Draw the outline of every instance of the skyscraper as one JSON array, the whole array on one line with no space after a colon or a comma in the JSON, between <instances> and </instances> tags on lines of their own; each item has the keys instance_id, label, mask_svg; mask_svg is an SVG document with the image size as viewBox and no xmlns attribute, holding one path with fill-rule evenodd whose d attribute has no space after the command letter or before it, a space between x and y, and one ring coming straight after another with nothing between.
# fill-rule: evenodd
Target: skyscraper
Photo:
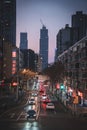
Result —
<instances>
[{"instance_id":1,"label":"skyscraper","mask_svg":"<svg viewBox=\"0 0 87 130\"><path fill-rule=\"evenodd\" d=\"M73 30L73 43L74 43L80 40L84 37L86 36L87 32L87 14L83 14L83 12L81 11L77 11L75 15L74 13L72 16L72 23L71 23Z\"/></svg>"},{"instance_id":2,"label":"skyscraper","mask_svg":"<svg viewBox=\"0 0 87 130\"><path fill-rule=\"evenodd\" d=\"M60 29L56 37L56 50L57 48L56 53L56 58L62 53L66 50L71 46L72 46L72 28L68 26L70 25L66 24L65 27L65 28Z\"/></svg>"},{"instance_id":3,"label":"skyscraper","mask_svg":"<svg viewBox=\"0 0 87 130\"><path fill-rule=\"evenodd\" d=\"M11 45L9 46L14 46L15 48L16 44L16 0L0 0L0 79L6 78L8 77L9 79L9 76L6 77L7 74L8 76L8 72L9 73L11 77L11 73L7 71L12 69L11 66L10 62L6 62L6 61L10 61L11 60L10 57L11 59L9 52L13 51L9 49L11 49L12 48L8 46ZM7 56L6 54L7 52ZM9 56L9 60L8 58ZM4 66L5 64L5 68Z\"/></svg>"},{"instance_id":4,"label":"skyscraper","mask_svg":"<svg viewBox=\"0 0 87 130\"><path fill-rule=\"evenodd\" d=\"M40 48L39 52L40 50L40 54L42 61L42 70L46 68L48 65L48 29L46 29L46 28L43 24L42 29L40 29Z\"/></svg>"},{"instance_id":5,"label":"skyscraper","mask_svg":"<svg viewBox=\"0 0 87 130\"><path fill-rule=\"evenodd\" d=\"M4 37L4 40L9 42L13 45L16 45L16 0L0 0L0 36L3 40Z\"/></svg>"},{"instance_id":6,"label":"skyscraper","mask_svg":"<svg viewBox=\"0 0 87 130\"><path fill-rule=\"evenodd\" d=\"M20 35L20 49L28 49L28 45L27 34L26 32L21 32Z\"/></svg>"}]
</instances>

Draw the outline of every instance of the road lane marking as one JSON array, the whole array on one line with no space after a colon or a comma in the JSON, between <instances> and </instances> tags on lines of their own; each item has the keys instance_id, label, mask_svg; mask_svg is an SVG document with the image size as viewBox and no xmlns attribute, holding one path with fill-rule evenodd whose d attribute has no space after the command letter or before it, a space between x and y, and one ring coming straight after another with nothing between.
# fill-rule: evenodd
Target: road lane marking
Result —
<instances>
[{"instance_id":1,"label":"road lane marking","mask_svg":"<svg viewBox=\"0 0 87 130\"><path fill-rule=\"evenodd\" d=\"M10 117L11 118L13 118L15 115L15 113L12 113Z\"/></svg>"},{"instance_id":2,"label":"road lane marking","mask_svg":"<svg viewBox=\"0 0 87 130\"><path fill-rule=\"evenodd\" d=\"M23 113L24 112L21 112L17 119L17 121L18 121Z\"/></svg>"},{"instance_id":3,"label":"road lane marking","mask_svg":"<svg viewBox=\"0 0 87 130\"><path fill-rule=\"evenodd\" d=\"M56 111L54 111L54 114L56 114Z\"/></svg>"}]
</instances>

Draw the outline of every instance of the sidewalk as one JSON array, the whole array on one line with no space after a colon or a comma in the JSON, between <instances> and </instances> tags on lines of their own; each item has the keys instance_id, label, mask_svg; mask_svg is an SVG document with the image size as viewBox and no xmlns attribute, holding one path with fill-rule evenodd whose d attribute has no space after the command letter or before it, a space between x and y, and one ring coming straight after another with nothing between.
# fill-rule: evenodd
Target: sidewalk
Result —
<instances>
[{"instance_id":1,"label":"sidewalk","mask_svg":"<svg viewBox=\"0 0 87 130\"><path fill-rule=\"evenodd\" d=\"M75 116L83 117L83 116L87 117L87 107L79 106L77 106L77 111L75 111L72 105L68 105L67 107L71 112L72 115L77 115Z\"/></svg>"},{"instance_id":2,"label":"sidewalk","mask_svg":"<svg viewBox=\"0 0 87 130\"><path fill-rule=\"evenodd\" d=\"M73 104L71 104L65 105L64 102L61 101L57 96L58 95L54 95L57 99L57 100L61 102L64 107L65 107L66 111L69 111L73 116L80 117L87 117L87 107L82 106L78 105L77 107L77 111L74 110Z\"/></svg>"}]
</instances>

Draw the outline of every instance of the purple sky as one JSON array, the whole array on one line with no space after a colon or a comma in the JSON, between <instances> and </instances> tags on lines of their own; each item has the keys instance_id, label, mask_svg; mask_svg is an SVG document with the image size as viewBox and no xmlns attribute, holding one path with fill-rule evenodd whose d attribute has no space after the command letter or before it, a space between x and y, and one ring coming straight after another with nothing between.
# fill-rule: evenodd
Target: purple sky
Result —
<instances>
[{"instance_id":1,"label":"purple sky","mask_svg":"<svg viewBox=\"0 0 87 130\"><path fill-rule=\"evenodd\" d=\"M40 30L42 27L42 23L41 25L40 19L42 20L44 25L45 25L48 30L49 42L49 63L54 61L55 50L56 46L56 36L59 30L60 29L65 27L65 24L69 24L70 27L71 25L71 15L76 13L76 11L82 11L87 14L87 0L17 0L17 45L19 48L20 38L20 32L27 32L28 34L28 48L33 50L36 52L34 53L39 53L39 44L40 34Z\"/></svg>"}]
</instances>

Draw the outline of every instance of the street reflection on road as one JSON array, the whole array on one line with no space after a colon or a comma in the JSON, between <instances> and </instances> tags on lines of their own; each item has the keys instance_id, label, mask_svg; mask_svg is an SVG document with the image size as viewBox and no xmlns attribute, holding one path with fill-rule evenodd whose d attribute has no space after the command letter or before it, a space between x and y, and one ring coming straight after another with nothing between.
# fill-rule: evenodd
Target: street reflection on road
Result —
<instances>
[{"instance_id":1,"label":"street reflection on road","mask_svg":"<svg viewBox=\"0 0 87 130\"><path fill-rule=\"evenodd\" d=\"M34 121L30 121L32 122L26 122L24 127L23 130L40 130L38 122Z\"/></svg>"}]
</instances>

